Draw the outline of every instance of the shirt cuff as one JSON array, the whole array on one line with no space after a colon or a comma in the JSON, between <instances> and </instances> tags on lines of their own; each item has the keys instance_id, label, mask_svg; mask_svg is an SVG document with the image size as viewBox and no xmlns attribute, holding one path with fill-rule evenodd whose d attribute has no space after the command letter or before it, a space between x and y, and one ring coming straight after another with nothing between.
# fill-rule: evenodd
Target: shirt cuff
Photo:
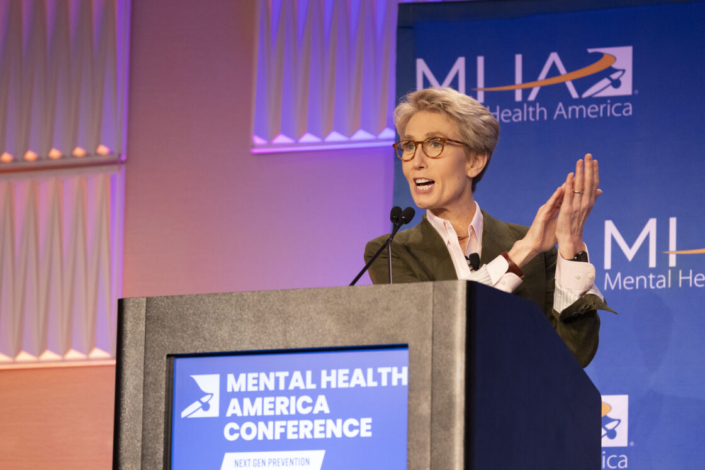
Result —
<instances>
[{"instance_id":1,"label":"shirt cuff","mask_svg":"<svg viewBox=\"0 0 705 470\"><path fill-rule=\"evenodd\" d=\"M501 255L496 258L486 265L487 270L490 277L492 286L507 293L513 293L522 283L521 278L515 274L507 272L509 266L507 260Z\"/></svg>"},{"instance_id":2,"label":"shirt cuff","mask_svg":"<svg viewBox=\"0 0 705 470\"><path fill-rule=\"evenodd\" d=\"M590 263L566 260L558 253L557 258L555 278L556 282L554 294L554 309L560 313L586 294L593 294L604 300L603 296L595 284L595 267Z\"/></svg>"},{"instance_id":3,"label":"shirt cuff","mask_svg":"<svg viewBox=\"0 0 705 470\"><path fill-rule=\"evenodd\" d=\"M559 314L578 300L584 296L577 295L573 292L562 288L556 283L554 294L554 302L553 307ZM604 302L604 297L596 286L594 285L583 295L592 294L596 295Z\"/></svg>"},{"instance_id":4,"label":"shirt cuff","mask_svg":"<svg viewBox=\"0 0 705 470\"><path fill-rule=\"evenodd\" d=\"M556 271L555 275L556 283L560 285L563 289L574 292L579 296L583 295L594 285L595 275L595 266L588 262L582 262L569 260L565 260L559 253L557 257Z\"/></svg>"}]
</instances>

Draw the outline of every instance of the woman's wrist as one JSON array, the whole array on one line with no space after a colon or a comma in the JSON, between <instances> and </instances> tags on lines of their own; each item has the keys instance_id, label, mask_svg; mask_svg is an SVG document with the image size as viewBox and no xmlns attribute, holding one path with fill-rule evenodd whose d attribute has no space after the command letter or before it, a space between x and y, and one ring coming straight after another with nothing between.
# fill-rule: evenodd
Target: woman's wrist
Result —
<instances>
[{"instance_id":1,"label":"woman's wrist","mask_svg":"<svg viewBox=\"0 0 705 470\"><path fill-rule=\"evenodd\" d=\"M585 251L586 247L582 239L577 240L565 241L558 241L558 249L560 256L564 259L569 260L573 259L576 254L582 251Z\"/></svg>"},{"instance_id":2,"label":"woman's wrist","mask_svg":"<svg viewBox=\"0 0 705 470\"><path fill-rule=\"evenodd\" d=\"M507 254L514 263L521 268L532 259L536 256L536 252L530 247L522 240L518 240Z\"/></svg>"}]
</instances>

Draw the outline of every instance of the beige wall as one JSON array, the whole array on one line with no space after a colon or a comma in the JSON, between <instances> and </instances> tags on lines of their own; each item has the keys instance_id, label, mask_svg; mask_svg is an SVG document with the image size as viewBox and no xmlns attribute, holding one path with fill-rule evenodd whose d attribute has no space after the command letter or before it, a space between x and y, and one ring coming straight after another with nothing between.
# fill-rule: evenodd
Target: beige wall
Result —
<instances>
[{"instance_id":1,"label":"beige wall","mask_svg":"<svg viewBox=\"0 0 705 470\"><path fill-rule=\"evenodd\" d=\"M393 151L387 148L250 155L254 77L256 12L254 0L195 2L191 0L152 0L133 4L127 156L124 264L124 293L125 297L347 285L363 265L362 254L365 242L387 231L392 197Z\"/></svg>"},{"instance_id":2,"label":"beige wall","mask_svg":"<svg viewBox=\"0 0 705 470\"><path fill-rule=\"evenodd\" d=\"M64 470L95 470L110 469L112 460L112 438L115 366L92 366L39 369L7 370L0 371L0 470L34 470L39 469Z\"/></svg>"}]
</instances>

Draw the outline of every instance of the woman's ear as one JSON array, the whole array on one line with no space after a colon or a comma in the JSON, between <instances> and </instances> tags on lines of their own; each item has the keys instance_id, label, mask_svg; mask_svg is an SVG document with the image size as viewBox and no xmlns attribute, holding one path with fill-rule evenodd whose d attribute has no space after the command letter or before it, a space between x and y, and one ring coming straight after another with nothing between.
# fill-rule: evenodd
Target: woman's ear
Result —
<instances>
[{"instance_id":1,"label":"woman's ear","mask_svg":"<svg viewBox=\"0 0 705 470\"><path fill-rule=\"evenodd\" d=\"M467 159L466 166L466 173L469 178L474 178L482 171L486 164L488 159L486 154L473 154Z\"/></svg>"}]
</instances>

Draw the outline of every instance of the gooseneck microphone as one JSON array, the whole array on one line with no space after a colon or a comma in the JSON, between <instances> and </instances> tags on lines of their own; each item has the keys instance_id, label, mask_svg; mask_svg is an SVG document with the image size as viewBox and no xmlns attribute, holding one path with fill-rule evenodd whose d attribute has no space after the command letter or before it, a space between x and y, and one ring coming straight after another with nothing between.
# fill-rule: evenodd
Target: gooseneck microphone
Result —
<instances>
[{"instance_id":1,"label":"gooseneck microphone","mask_svg":"<svg viewBox=\"0 0 705 470\"><path fill-rule=\"evenodd\" d=\"M393 224L393 228L389 238L387 240L364 267L351 283L350 286L354 286L357 282L379 256L386 247L387 249L389 277L389 283L392 284L392 265L391 246L394 237L402 225L407 224L412 221L415 215L415 211L412 207L408 207L402 211L400 207L396 206L392 208L390 215L390 219Z\"/></svg>"},{"instance_id":2,"label":"gooseneck microphone","mask_svg":"<svg viewBox=\"0 0 705 470\"><path fill-rule=\"evenodd\" d=\"M400 220L403 215L403 213L402 209L398 206L394 206L391 211L390 215L390 219L393 224L398 224Z\"/></svg>"},{"instance_id":3,"label":"gooseneck microphone","mask_svg":"<svg viewBox=\"0 0 705 470\"><path fill-rule=\"evenodd\" d=\"M410 223L413 219L415 215L415 209L412 207L406 207L408 208L404 209L401 215L401 221L402 225Z\"/></svg>"}]
</instances>

